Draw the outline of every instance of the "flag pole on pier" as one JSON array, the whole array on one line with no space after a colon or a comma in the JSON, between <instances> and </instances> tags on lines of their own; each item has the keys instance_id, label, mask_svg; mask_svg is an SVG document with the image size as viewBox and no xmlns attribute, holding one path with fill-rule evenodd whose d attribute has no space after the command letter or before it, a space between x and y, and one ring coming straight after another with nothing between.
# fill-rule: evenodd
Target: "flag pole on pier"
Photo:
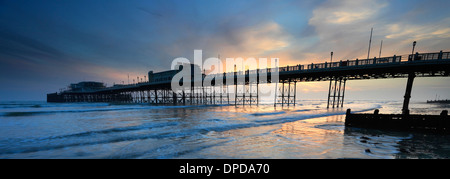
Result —
<instances>
[{"instance_id":1,"label":"flag pole on pier","mask_svg":"<svg viewBox=\"0 0 450 179\"><path fill-rule=\"evenodd\" d=\"M372 36L373 28L372 26L371 31L369 43L369 45L367 59L369 59L370 51Z\"/></svg>"},{"instance_id":2,"label":"flag pole on pier","mask_svg":"<svg viewBox=\"0 0 450 179\"><path fill-rule=\"evenodd\" d=\"M381 58L381 54L382 50L383 40L381 40L380 50L379 54L379 58Z\"/></svg>"}]
</instances>

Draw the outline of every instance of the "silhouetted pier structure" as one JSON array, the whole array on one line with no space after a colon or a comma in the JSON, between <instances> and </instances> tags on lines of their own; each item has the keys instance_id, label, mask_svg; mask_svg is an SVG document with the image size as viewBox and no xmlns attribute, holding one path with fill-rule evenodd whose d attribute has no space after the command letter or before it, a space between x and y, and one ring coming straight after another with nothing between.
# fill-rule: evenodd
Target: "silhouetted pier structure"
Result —
<instances>
[{"instance_id":1,"label":"silhouetted pier structure","mask_svg":"<svg viewBox=\"0 0 450 179\"><path fill-rule=\"evenodd\" d=\"M450 100L448 99L444 99L446 100L427 100L427 103L431 103L444 104L450 104Z\"/></svg>"},{"instance_id":2,"label":"silhouetted pier structure","mask_svg":"<svg viewBox=\"0 0 450 179\"><path fill-rule=\"evenodd\" d=\"M222 79L213 79L210 86L206 85L198 87L193 85L197 81L192 81L192 86L176 91L171 91L171 79L179 70L173 70L157 73L149 72L148 81L125 85L115 85L111 87L101 87L84 90L68 90L47 95L47 102L110 102L133 103L172 104L216 104L255 105L259 104L260 83L276 83L277 87L274 104L287 105L294 105L297 98L296 89L300 82L321 81L330 81L327 107L343 107L344 101L346 81L353 80L397 78L408 78L403 111L407 113L414 77L434 77L449 76L450 66L450 52L441 52L432 53L417 53L413 55L394 56L366 59L345 60L329 63L313 63L305 65L300 65L263 69L268 71L263 74L261 69L256 70L238 71L223 74ZM271 70L278 70L279 74L278 78L272 78ZM226 84L227 80L233 80L232 86ZM251 75L256 76L256 80L252 80ZM268 79L263 82L259 79ZM202 82L206 75L203 74ZM237 79L244 79L242 82Z\"/></svg>"}]
</instances>

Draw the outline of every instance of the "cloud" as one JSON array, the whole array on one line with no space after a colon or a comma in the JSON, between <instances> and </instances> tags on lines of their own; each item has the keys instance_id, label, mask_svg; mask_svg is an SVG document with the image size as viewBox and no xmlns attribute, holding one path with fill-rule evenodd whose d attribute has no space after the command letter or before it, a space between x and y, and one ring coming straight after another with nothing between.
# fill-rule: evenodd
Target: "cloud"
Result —
<instances>
[{"instance_id":1,"label":"cloud","mask_svg":"<svg viewBox=\"0 0 450 179\"><path fill-rule=\"evenodd\" d=\"M20 58L27 61L31 63L39 63L48 64L48 61L42 59L52 59L59 58L63 56L63 52L59 51L59 50L48 45L38 40L4 29L0 30L0 54L3 54ZM0 60L6 60L5 58L1 58Z\"/></svg>"},{"instance_id":2,"label":"cloud","mask_svg":"<svg viewBox=\"0 0 450 179\"><path fill-rule=\"evenodd\" d=\"M360 1L342 0L328 0L317 6L312 11L312 15L308 22L308 31L315 30L304 37L297 37L302 41L310 42L304 46L298 46L297 51L291 50L287 52L300 63L311 61L316 61L315 58L321 58L318 61L322 62L330 58L330 51L334 52L333 60L341 60L361 58L366 58L369 44L370 29L374 27L370 57L378 56L380 40L383 40L383 47L382 56L400 55L407 54L411 49L411 45L413 41L417 41L421 46L418 50L423 51L436 51L449 49L450 45L450 30L448 24L450 24L450 18L438 18L442 16L437 14L435 19L426 21L420 20L411 20L411 14L418 14L417 9L424 9L417 7L420 3L413 3L409 8L399 8L398 5L403 3L395 1L376 0L372 1L366 0ZM429 13L442 13L440 12L433 12L426 10Z\"/></svg>"},{"instance_id":3,"label":"cloud","mask_svg":"<svg viewBox=\"0 0 450 179\"><path fill-rule=\"evenodd\" d=\"M309 23L313 25L324 24L347 24L360 22L368 20L378 13L380 9L386 7L387 3L379 1L359 0L360 1L348 0L341 0L337 1L333 0L334 1L328 1L320 6L313 11L313 18L310 19Z\"/></svg>"},{"instance_id":4,"label":"cloud","mask_svg":"<svg viewBox=\"0 0 450 179\"><path fill-rule=\"evenodd\" d=\"M365 21L369 20L375 16L381 9L387 6L387 3L382 1L378 1L362 0L358 1L350 0L332 0L326 2L317 8L313 10L313 17L309 20L309 24L314 25L318 25L331 24L329 25L338 24L345 24L356 23Z\"/></svg>"},{"instance_id":5,"label":"cloud","mask_svg":"<svg viewBox=\"0 0 450 179\"><path fill-rule=\"evenodd\" d=\"M240 34L243 39L242 42L245 42L241 46L249 47L251 53L259 53L263 52L279 50L283 48L288 46L289 44L286 33L284 33L282 29L277 23L273 22L269 22L256 27L248 29L244 29Z\"/></svg>"},{"instance_id":6,"label":"cloud","mask_svg":"<svg viewBox=\"0 0 450 179\"><path fill-rule=\"evenodd\" d=\"M309 48L304 49L310 52L317 53L324 53L329 54L330 51L334 51L337 59L357 58L364 54L363 50L367 45L368 38L370 34L370 28L378 25L376 21L376 17L381 14L383 10L388 4L386 1L349 1L351 0L337 1L331 0L325 2L313 10L313 16L309 19L308 24L314 28L318 41Z\"/></svg>"},{"instance_id":7,"label":"cloud","mask_svg":"<svg viewBox=\"0 0 450 179\"><path fill-rule=\"evenodd\" d=\"M385 38L390 39L399 39L412 38L418 41L421 40L436 38L436 39L443 38L450 38L450 27L447 26L450 24L450 17L442 20L419 25L415 24L409 24L400 22L395 24L388 24Z\"/></svg>"},{"instance_id":8,"label":"cloud","mask_svg":"<svg viewBox=\"0 0 450 179\"><path fill-rule=\"evenodd\" d=\"M270 54L282 50L290 45L289 38L289 34L285 33L281 26L274 22L270 21L254 26L242 28L238 28L234 29L225 36L218 36L216 40L210 42L216 45L218 50L222 53L227 54L227 57L244 57L242 58L253 57L257 58L260 57L266 57ZM230 35L233 41L227 40Z\"/></svg>"}]
</instances>

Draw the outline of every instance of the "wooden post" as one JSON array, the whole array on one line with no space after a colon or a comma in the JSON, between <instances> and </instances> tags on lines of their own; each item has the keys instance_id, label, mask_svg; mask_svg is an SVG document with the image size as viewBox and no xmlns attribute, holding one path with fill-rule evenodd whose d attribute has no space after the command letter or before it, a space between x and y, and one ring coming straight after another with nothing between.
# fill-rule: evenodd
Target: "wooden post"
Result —
<instances>
[{"instance_id":1,"label":"wooden post","mask_svg":"<svg viewBox=\"0 0 450 179\"><path fill-rule=\"evenodd\" d=\"M252 85L250 81L250 78L249 81L249 91L250 99L249 97L250 107L252 103L252 89L251 91L252 87L251 89Z\"/></svg>"},{"instance_id":2,"label":"wooden post","mask_svg":"<svg viewBox=\"0 0 450 179\"><path fill-rule=\"evenodd\" d=\"M257 102L257 107L259 104L259 80L257 83L257 94L256 98Z\"/></svg>"},{"instance_id":3,"label":"wooden post","mask_svg":"<svg viewBox=\"0 0 450 179\"><path fill-rule=\"evenodd\" d=\"M210 86L210 102L211 104L215 104L215 87L214 86ZM212 90L212 95L211 93Z\"/></svg>"},{"instance_id":4,"label":"wooden post","mask_svg":"<svg viewBox=\"0 0 450 179\"><path fill-rule=\"evenodd\" d=\"M287 102L289 103L287 103L289 107L290 103L290 99L291 95L290 96L291 86L291 81L289 78L288 84L289 82L288 87L288 98Z\"/></svg>"},{"instance_id":5,"label":"wooden post","mask_svg":"<svg viewBox=\"0 0 450 179\"><path fill-rule=\"evenodd\" d=\"M338 99L336 107L339 107L339 105L341 97L341 90L342 78L339 78L339 82L338 95Z\"/></svg>"},{"instance_id":6,"label":"wooden post","mask_svg":"<svg viewBox=\"0 0 450 179\"><path fill-rule=\"evenodd\" d=\"M177 95L175 91L172 91L172 96L173 94L172 99L173 97L173 103L174 105L177 104Z\"/></svg>"},{"instance_id":7,"label":"wooden post","mask_svg":"<svg viewBox=\"0 0 450 179\"><path fill-rule=\"evenodd\" d=\"M226 86L227 100L228 104L230 104L230 101L229 98L230 100L229 95L229 91L227 90L229 90L227 85L224 86Z\"/></svg>"},{"instance_id":8,"label":"wooden post","mask_svg":"<svg viewBox=\"0 0 450 179\"><path fill-rule=\"evenodd\" d=\"M298 81L294 81L294 103L293 103L295 107L296 101L296 82Z\"/></svg>"},{"instance_id":9,"label":"wooden post","mask_svg":"<svg viewBox=\"0 0 450 179\"><path fill-rule=\"evenodd\" d=\"M328 100L327 104L327 108L329 108L330 98L331 90L331 86L333 77L331 77L330 80L329 87Z\"/></svg>"},{"instance_id":10,"label":"wooden post","mask_svg":"<svg viewBox=\"0 0 450 179\"><path fill-rule=\"evenodd\" d=\"M157 89L154 90L155 100L155 104L158 104L158 100Z\"/></svg>"},{"instance_id":11,"label":"wooden post","mask_svg":"<svg viewBox=\"0 0 450 179\"><path fill-rule=\"evenodd\" d=\"M409 102L411 97L411 93L414 79L415 78L415 74L414 72L410 72L408 75L408 77L406 89L404 97L403 107L402 112L402 114L407 115L409 115Z\"/></svg>"},{"instance_id":12,"label":"wooden post","mask_svg":"<svg viewBox=\"0 0 450 179\"><path fill-rule=\"evenodd\" d=\"M243 107L245 104L245 99L246 89L246 85L244 80L243 89L243 96L242 101Z\"/></svg>"},{"instance_id":13,"label":"wooden post","mask_svg":"<svg viewBox=\"0 0 450 179\"><path fill-rule=\"evenodd\" d=\"M282 91L281 97L282 95L282 106L284 106L284 89L285 83L283 79L282 86L282 90L281 93Z\"/></svg>"},{"instance_id":14,"label":"wooden post","mask_svg":"<svg viewBox=\"0 0 450 179\"><path fill-rule=\"evenodd\" d=\"M202 86L202 100L203 104L206 104L206 99L207 99L205 95L206 95L205 92L204 88L205 88L203 84Z\"/></svg>"},{"instance_id":15,"label":"wooden post","mask_svg":"<svg viewBox=\"0 0 450 179\"><path fill-rule=\"evenodd\" d=\"M191 88L190 93L190 103L192 106L193 102L194 88L193 86L189 87Z\"/></svg>"},{"instance_id":16,"label":"wooden post","mask_svg":"<svg viewBox=\"0 0 450 179\"><path fill-rule=\"evenodd\" d=\"M335 106L335 102L336 92L337 78L335 80L334 90L333 101L332 107L334 108Z\"/></svg>"},{"instance_id":17,"label":"wooden post","mask_svg":"<svg viewBox=\"0 0 450 179\"><path fill-rule=\"evenodd\" d=\"M185 101L186 98L184 89L183 88L182 95L182 100L184 106L186 104Z\"/></svg>"},{"instance_id":18,"label":"wooden post","mask_svg":"<svg viewBox=\"0 0 450 179\"><path fill-rule=\"evenodd\" d=\"M237 101L238 97L237 92L237 82L236 80L235 87L235 107L237 105Z\"/></svg>"},{"instance_id":19,"label":"wooden post","mask_svg":"<svg viewBox=\"0 0 450 179\"><path fill-rule=\"evenodd\" d=\"M342 98L341 107L343 107L345 92L346 80L348 79L344 78L344 82L343 91Z\"/></svg>"},{"instance_id":20,"label":"wooden post","mask_svg":"<svg viewBox=\"0 0 450 179\"><path fill-rule=\"evenodd\" d=\"M276 83L275 86L274 102L274 107L276 107L277 99L278 84L278 82L278 81L274 83Z\"/></svg>"}]
</instances>

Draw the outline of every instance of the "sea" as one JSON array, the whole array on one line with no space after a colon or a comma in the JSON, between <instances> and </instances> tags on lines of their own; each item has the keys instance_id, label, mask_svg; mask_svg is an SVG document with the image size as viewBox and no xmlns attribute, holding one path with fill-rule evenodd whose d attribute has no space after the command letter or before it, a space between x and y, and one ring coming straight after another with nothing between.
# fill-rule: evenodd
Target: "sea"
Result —
<instances>
[{"instance_id":1,"label":"sea","mask_svg":"<svg viewBox=\"0 0 450 179\"><path fill-rule=\"evenodd\" d=\"M248 105L164 105L136 104L92 103L49 103L40 101L0 102L0 159L57 159L62 158L77 159L250 159L348 159L449 158L450 156L450 135L345 127L345 112L349 107L353 112L372 113L376 108L382 113L401 113L402 101L370 100L346 100L343 108L326 108L327 100L298 100L296 105L283 106L270 104ZM448 110L450 106L416 101L412 101L410 105L411 113L422 114L439 114L443 110Z\"/></svg>"}]
</instances>

